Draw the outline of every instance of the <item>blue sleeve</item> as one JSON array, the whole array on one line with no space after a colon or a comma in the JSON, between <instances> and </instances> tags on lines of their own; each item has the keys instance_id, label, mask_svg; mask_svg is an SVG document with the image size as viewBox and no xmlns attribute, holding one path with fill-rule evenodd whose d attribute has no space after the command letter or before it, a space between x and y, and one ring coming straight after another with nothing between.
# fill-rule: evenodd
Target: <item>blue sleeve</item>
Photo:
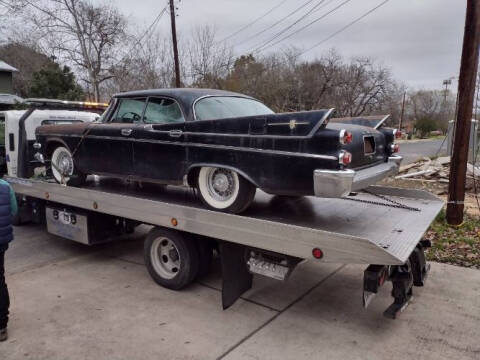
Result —
<instances>
[{"instance_id":1,"label":"blue sleeve","mask_svg":"<svg viewBox=\"0 0 480 360\"><path fill-rule=\"evenodd\" d=\"M18 211L18 207L15 193L13 190L13 189L10 184L6 181L2 179L0 179L0 184L5 185L9 187L10 203L10 211L12 216L14 216L16 215Z\"/></svg>"},{"instance_id":2,"label":"blue sleeve","mask_svg":"<svg viewBox=\"0 0 480 360\"><path fill-rule=\"evenodd\" d=\"M16 215L18 211L18 207L15 193L9 183L10 197L10 203L11 215L14 216Z\"/></svg>"}]
</instances>

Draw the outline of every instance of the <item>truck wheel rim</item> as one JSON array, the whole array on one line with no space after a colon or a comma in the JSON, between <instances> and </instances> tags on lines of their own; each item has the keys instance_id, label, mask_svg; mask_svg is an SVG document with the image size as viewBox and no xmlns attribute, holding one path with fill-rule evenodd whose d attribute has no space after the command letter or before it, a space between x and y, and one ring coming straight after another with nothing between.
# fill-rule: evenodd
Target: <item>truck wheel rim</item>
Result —
<instances>
[{"instance_id":1,"label":"truck wheel rim","mask_svg":"<svg viewBox=\"0 0 480 360\"><path fill-rule=\"evenodd\" d=\"M173 242L169 239L164 237L160 237L155 239L152 245L150 255L153 267L158 274L163 278L167 279L171 279L175 277L178 273L180 269L181 261L179 253L177 248Z\"/></svg>"},{"instance_id":2,"label":"truck wheel rim","mask_svg":"<svg viewBox=\"0 0 480 360\"><path fill-rule=\"evenodd\" d=\"M234 194L235 190L237 186L237 180L232 171L227 169L215 168L211 168L208 174L207 180L207 184L208 190L211 196L216 200L224 202L230 200Z\"/></svg>"}]
</instances>

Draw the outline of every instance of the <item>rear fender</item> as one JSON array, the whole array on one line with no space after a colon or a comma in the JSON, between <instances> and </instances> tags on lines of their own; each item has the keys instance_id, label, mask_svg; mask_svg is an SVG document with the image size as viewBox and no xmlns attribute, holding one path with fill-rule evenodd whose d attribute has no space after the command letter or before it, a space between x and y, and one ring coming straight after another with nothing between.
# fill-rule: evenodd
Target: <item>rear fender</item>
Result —
<instances>
[{"instance_id":1,"label":"rear fender","mask_svg":"<svg viewBox=\"0 0 480 360\"><path fill-rule=\"evenodd\" d=\"M212 167L228 169L234 171L239 174L247 180L252 184L258 188L260 188L259 183L243 171L235 167L230 166L221 164L209 163L198 163L191 165L188 169L186 174L187 176L188 182L191 187L195 184L191 181L194 180L190 178L190 175L194 170L199 169L202 167Z\"/></svg>"}]
</instances>

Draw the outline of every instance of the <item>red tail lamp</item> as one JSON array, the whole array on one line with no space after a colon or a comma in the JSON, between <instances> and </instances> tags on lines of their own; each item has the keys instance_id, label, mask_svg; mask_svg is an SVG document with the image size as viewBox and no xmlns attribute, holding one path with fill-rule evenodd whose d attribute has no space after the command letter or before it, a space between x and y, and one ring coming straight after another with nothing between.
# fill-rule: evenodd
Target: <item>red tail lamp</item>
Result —
<instances>
[{"instance_id":1,"label":"red tail lamp","mask_svg":"<svg viewBox=\"0 0 480 360\"><path fill-rule=\"evenodd\" d=\"M393 134L395 138L396 139L400 139L402 136L402 131L397 129L395 129L393 130Z\"/></svg>"},{"instance_id":2,"label":"red tail lamp","mask_svg":"<svg viewBox=\"0 0 480 360\"><path fill-rule=\"evenodd\" d=\"M339 157L339 163L342 165L347 165L351 163L352 159L352 154L349 152L344 150L340 152Z\"/></svg>"},{"instance_id":3,"label":"red tail lamp","mask_svg":"<svg viewBox=\"0 0 480 360\"><path fill-rule=\"evenodd\" d=\"M391 144L391 153L398 153L399 151L399 145L397 144Z\"/></svg>"},{"instance_id":4,"label":"red tail lamp","mask_svg":"<svg viewBox=\"0 0 480 360\"><path fill-rule=\"evenodd\" d=\"M314 248L312 251L312 256L317 259L319 259L323 258L323 254L324 255L322 250L318 248Z\"/></svg>"},{"instance_id":5,"label":"red tail lamp","mask_svg":"<svg viewBox=\"0 0 480 360\"><path fill-rule=\"evenodd\" d=\"M343 143L343 145L352 143L353 139L353 134L344 129L343 128L340 132L339 136L339 140L342 145Z\"/></svg>"}]
</instances>

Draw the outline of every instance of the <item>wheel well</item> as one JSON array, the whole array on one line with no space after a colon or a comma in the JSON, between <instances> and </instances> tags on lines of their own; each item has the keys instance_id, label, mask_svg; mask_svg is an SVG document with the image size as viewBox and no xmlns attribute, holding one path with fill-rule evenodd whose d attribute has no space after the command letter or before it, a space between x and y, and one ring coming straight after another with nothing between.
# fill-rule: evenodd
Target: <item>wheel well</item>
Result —
<instances>
[{"instance_id":1,"label":"wheel well","mask_svg":"<svg viewBox=\"0 0 480 360\"><path fill-rule=\"evenodd\" d=\"M199 172L202 167L213 167L229 169L234 171L239 175L256 187L259 188L259 186L252 178L248 176L242 171L230 166L219 165L215 164L198 164L190 167L188 171L187 177L188 185L193 187L197 185L197 181Z\"/></svg>"},{"instance_id":2,"label":"wheel well","mask_svg":"<svg viewBox=\"0 0 480 360\"><path fill-rule=\"evenodd\" d=\"M58 141L49 141L46 147L46 154L47 158L51 158L52 155L55 149L60 146L64 147L66 146L62 143Z\"/></svg>"},{"instance_id":3,"label":"wheel well","mask_svg":"<svg viewBox=\"0 0 480 360\"><path fill-rule=\"evenodd\" d=\"M201 167L199 166L197 167L190 168L190 169L187 175L187 182L189 186L194 187L197 185L198 174L199 174Z\"/></svg>"}]
</instances>

